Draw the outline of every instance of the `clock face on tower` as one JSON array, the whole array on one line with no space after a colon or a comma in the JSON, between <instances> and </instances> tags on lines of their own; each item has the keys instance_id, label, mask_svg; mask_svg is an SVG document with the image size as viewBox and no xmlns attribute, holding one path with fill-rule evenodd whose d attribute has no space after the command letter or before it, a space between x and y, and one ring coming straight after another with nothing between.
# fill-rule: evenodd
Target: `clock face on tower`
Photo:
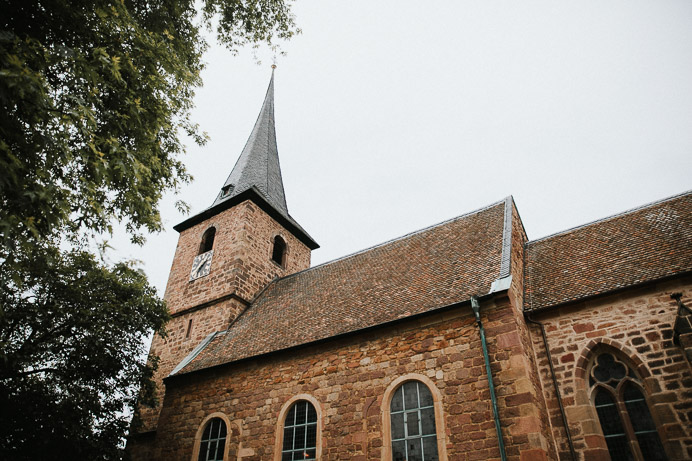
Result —
<instances>
[{"instance_id":1,"label":"clock face on tower","mask_svg":"<svg viewBox=\"0 0 692 461\"><path fill-rule=\"evenodd\" d=\"M213 255L213 250L209 251L196 256L193 262L189 280L191 281L209 274Z\"/></svg>"}]
</instances>

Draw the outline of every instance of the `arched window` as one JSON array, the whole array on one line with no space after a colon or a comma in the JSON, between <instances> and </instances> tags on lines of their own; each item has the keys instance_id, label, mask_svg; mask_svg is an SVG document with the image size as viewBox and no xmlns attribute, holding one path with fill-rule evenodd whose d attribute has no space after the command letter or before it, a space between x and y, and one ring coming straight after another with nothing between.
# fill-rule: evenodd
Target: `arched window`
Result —
<instances>
[{"instance_id":1,"label":"arched window","mask_svg":"<svg viewBox=\"0 0 692 461\"><path fill-rule=\"evenodd\" d=\"M426 385L418 381L408 381L398 387L393 396L390 406L392 457L393 461L408 461L412 460L429 461L438 461L438 449L433 396Z\"/></svg>"},{"instance_id":2,"label":"arched window","mask_svg":"<svg viewBox=\"0 0 692 461\"><path fill-rule=\"evenodd\" d=\"M284 240L280 236L276 236L274 239L272 255L272 260L278 264L283 266L285 262L286 244Z\"/></svg>"},{"instance_id":3,"label":"arched window","mask_svg":"<svg viewBox=\"0 0 692 461\"><path fill-rule=\"evenodd\" d=\"M212 418L207 424L201 437L198 461L223 461L224 457L227 430L225 422L220 418Z\"/></svg>"},{"instance_id":4,"label":"arched window","mask_svg":"<svg viewBox=\"0 0 692 461\"><path fill-rule=\"evenodd\" d=\"M202 254L212 250L216 231L215 227L211 227L206 230L202 237L200 245L198 254Z\"/></svg>"},{"instance_id":5,"label":"arched window","mask_svg":"<svg viewBox=\"0 0 692 461\"><path fill-rule=\"evenodd\" d=\"M593 390L592 397L612 461L628 461L632 460L661 461L667 460L662 444L644 396L639 379L633 370L611 353L603 352L598 355L593 362L589 373L590 385Z\"/></svg>"},{"instance_id":6,"label":"arched window","mask_svg":"<svg viewBox=\"0 0 692 461\"><path fill-rule=\"evenodd\" d=\"M317 414L314 406L309 402L305 400L300 400L292 406L287 415L284 422L282 452L282 461L301 460L312 460L316 459L317 432Z\"/></svg>"}]
</instances>

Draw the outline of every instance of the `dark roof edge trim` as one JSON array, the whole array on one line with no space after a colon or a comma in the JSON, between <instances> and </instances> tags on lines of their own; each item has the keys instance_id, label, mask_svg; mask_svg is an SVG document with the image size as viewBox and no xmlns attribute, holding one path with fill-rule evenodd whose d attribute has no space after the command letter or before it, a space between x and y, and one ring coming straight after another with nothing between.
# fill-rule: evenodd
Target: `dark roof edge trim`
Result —
<instances>
[{"instance_id":1,"label":"dark roof edge trim","mask_svg":"<svg viewBox=\"0 0 692 461\"><path fill-rule=\"evenodd\" d=\"M177 232L181 232L219 213L247 200L251 200L270 216L282 225L303 243L312 250L319 248L319 245L302 229L285 217L268 202L254 186L249 189L235 196L205 210L189 218L173 227Z\"/></svg>"},{"instance_id":2,"label":"dark roof edge trim","mask_svg":"<svg viewBox=\"0 0 692 461\"><path fill-rule=\"evenodd\" d=\"M458 307L471 304L471 298L459 301L416 314L385 322L359 329L346 332L309 342L255 355L232 361L225 362L207 367L183 373L171 374L164 378L164 382L173 378L185 376L230 365L258 359L280 353L318 345L326 342L343 338L350 335L366 333L380 328L384 328L392 326L412 320L416 320L427 315L439 314ZM476 296L477 300L480 302L500 296L508 290L499 291ZM222 334L226 332L218 332Z\"/></svg>"},{"instance_id":3,"label":"dark roof edge trim","mask_svg":"<svg viewBox=\"0 0 692 461\"><path fill-rule=\"evenodd\" d=\"M692 189L684 192L652 202L630 209L611 215L580 225L550 234L535 240L528 241L525 245L529 246L532 244L586 227L613 219L657 205L692 194Z\"/></svg>"},{"instance_id":4,"label":"dark roof edge trim","mask_svg":"<svg viewBox=\"0 0 692 461\"><path fill-rule=\"evenodd\" d=\"M610 296L630 289L643 287L647 285L651 285L668 281L677 278L681 278L692 275L692 268L684 271L671 274L653 279L650 279L632 283L627 285L610 290L573 299L556 304L534 309L524 309L524 315L542 313L546 311L565 307L571 304L576 304L581 302L590 301L596 298Z\"/></svg>"}]
</instances>

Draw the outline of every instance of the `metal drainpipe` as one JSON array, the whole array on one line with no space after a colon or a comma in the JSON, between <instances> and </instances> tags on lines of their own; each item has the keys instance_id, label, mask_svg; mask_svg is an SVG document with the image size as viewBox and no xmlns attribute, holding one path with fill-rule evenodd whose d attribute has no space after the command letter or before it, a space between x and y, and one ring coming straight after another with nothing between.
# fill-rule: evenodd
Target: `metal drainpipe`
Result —
<instances>
[{"instance_id":1,"label":"metal drainpipe","mask_svg":"<svg viewBox=\"0 0 692 461\"><path fill-rule=\"evenodd\" d=\"M527 322L540 326L543 341L546 352L551 375L556 394L561 415L566 434L571 456L574 461L577 461L577 458L570 432L557 380L553 365L552 359L545 329L543 324L530 318L530 315L526 315Z\"/></svg>"},{"instance_id":2,"label":"metal drainpipe","mask_svg":"<svg viewBox=\"0 0 692 461\"><path fill-rule=\"evenodd\" d=\"M471 296L471 305L479 328L485 364L489 387L493 411L501 458L502 461L507 461L507 457L502 436L499 414L497 406L497 401L492 376L484 329L480 317L480 308L478 300L475 296Z\"/></svg>"}]
</instances>

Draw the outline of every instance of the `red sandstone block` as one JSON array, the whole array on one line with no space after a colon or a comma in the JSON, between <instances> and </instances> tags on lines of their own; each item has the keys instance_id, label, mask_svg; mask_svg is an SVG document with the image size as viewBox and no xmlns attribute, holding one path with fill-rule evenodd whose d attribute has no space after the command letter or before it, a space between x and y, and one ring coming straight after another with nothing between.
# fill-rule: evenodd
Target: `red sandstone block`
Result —
<instances>
[{"instance_id":1,"label":"red sandstone block","mask_svg":"<svg viewBox=\"0 0 692 461\"><path fill-rule=\"evenodd\" d=\"M563 363L573 362L575 359L574 354L570 353L565 355L560 358L560 362Z\"/></svg>"},{"instance_id":2,"label":"red sandstone block","mask_svg":"<svg viewBox=\"0 0 692 461\"><path fill-rule=\"evenodd\" d=\"M505 402L508 407L514 406L526 403L530 403L534 400L530 393L522 393L520 394L510 395L505 398Z\"/></svg>"},{"instance_id":3,"label":"red sandstone block","mask_svg":"<svg viewBox=\"0 0 692 461\"><path fill-rule=\"evenodd\" d=\"M526 450L520 451L520 461L540 461L547 460L547 455L545 451L541 449L532 449L530 450Z\"/></svg>"},{"instance_id":4,"label":"red sandstone block","mask_svg":"<svg viewBox=\"0 0 692 461\"><path fill-rule=\"evenodd\" d=\"M520 345L520 340L519 335L516 331L504 334L503 334L498 337L498 343L497 341L498 348L506 349L511 347Z\"/></svg>"},{"instance_id":5,"label":"red sandstone block","mask_svg":"<svg viewBox=\"0 0 692 461\"><path fill-rule=\"evenodd\" d=\"M581 333L594 330L595 328L593 324L591 323L581 323L573 325L573 331L577 333Z\"/></svg>"}]
</instances>

